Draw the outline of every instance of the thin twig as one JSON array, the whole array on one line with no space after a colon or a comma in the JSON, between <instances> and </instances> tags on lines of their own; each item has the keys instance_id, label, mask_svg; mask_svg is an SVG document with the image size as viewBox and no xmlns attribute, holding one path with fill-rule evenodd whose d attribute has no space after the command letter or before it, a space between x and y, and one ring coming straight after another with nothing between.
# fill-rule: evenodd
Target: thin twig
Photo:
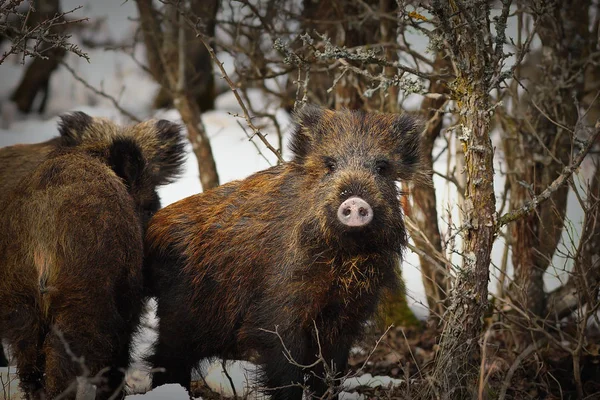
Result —
<instances>
[{"instance_id":1,"label":"thin twig","mask_svg":"<svg viewBox=\"0 0 600 400\"><path fill-rule=\"evenodd\" d=\"M138 123L142 121L134 115L129 112L119 105L118 101L113 97L89 84L87 81L77 74L77 72L65 62L61 60L61 63L72 75L75 79L81 83L87 88L96 94L109 100L114 106L117 109L131 120Z\"/></svg>"},{"instance_id":2,"label":"thin twig","mask_svg":"<svg viewBox=\"0 0 600 400\"><path fill-rule=\"evenodd\" d=\"M243 111L245 119L248 125L254 133L254 136L258 136L263 143L277 158L280 163L284 162L282 155L273 147L259 129L254 125L247 109L233 82L227 73L221 61L217 57L212 47L207 41L203 34L197 31L197 36L202 42L209 53L212 60L218 67L221 72L222 78L226 80L235 97Z\"/></svg>"},{"instance_id":3,"label":"thin twig","mask_svg":"<svg viewBox=\"0 0 600 400\"><path fill-rule=\"evenodd\" d=\"M536 209L541 204L550 198L553 193L566 183L573 173L580 165L595 143L600 134L600 128L596 128L595 132L586 142L585 146L569 166L564 168L560 176L559 176L542 192L520 208L506 213L499 218L495 228L498 230L507 224L515 221L527 215Z\"/></svg>"},{"instance_id":4,"label":"thin twig","mask_svg":"<svg viewBox=\"0 0 600 400\"><path fill-rule=\"evenodd\" d=\"M224 373L229 382L230 386L232 389L233 394L233 398L237 399L238 397L236 389L233 381L226 368L226 362L223 358L221 361L222 370Z\"/></svg>"},{"instance_id":5,"label":"thin twig","mask_svg":"<svg viewBox=\"0 0 600 400\"><path fill-rule=\"evenodd\" d=\"M502 400L505 398L507 390L510 384L512 377L523 360L525 360L528 356L539 348L542 344L546 342L545 337L531 344L520 353L515 360L507 373L502 385L499 396L498 395L498 400Z\"/></svg>"},{"instance_id":6,"label":"thin twig","mask_svg":"<svg viewBox=\"0 0 600 400\"><path fill-rule=\"evenodd\" d=\"M390 325L385 331L379 338L376 342L375 345L365 360L362 365L357 371L355 375L363 371L368 362L383 339L394 325Z\"/></svg>"}]
</instances>

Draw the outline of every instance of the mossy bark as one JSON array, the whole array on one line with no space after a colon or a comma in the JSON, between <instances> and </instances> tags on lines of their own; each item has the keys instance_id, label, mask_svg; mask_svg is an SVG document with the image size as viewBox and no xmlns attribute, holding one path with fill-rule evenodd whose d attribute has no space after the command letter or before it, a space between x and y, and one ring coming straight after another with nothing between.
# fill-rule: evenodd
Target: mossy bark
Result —
<instances>
[{"instance_id":1,"label":"mossy bark","mask_svg":"<svg viewBox=\"0 0 600 400\"><path fill-rule=\"evenodd\" d=\"M443 393L445 398L460 399L470 397L468 390L476 379L479 365L479 340L482 330L483 317L488 307L488 285L492 246L496 235L496 221L493 160L494 152L490 136L490 124L493 113L489 92L492 88L492 82L501 62L502 44L494 49L490 31L490 2L483 0L457 0L453 1L433 0L432 7L440 31L446 44L457 75L452 87L451 97L455 98L460 117L457 133L465 155L465 185L462 234L462 265L457 268L455 281L450 292L449 305L444 316L444 325L436 357L432 378L435 388L434 393ZM498 20L499 25L508 18L509 1Z\"/></svg>"},{"instance_id":2,"label":"mossy bark","mask_svg":"<svg viewBox=\"0 0 600 400\"><path fill-rule=\"evenodd\" d=\"M420 323L408 304L404 287L394 292L387 293L380 305L378 322L380 330L384 330L391 325L408 327L409 326L416 326Z\"/></svg>"}]
</instances>

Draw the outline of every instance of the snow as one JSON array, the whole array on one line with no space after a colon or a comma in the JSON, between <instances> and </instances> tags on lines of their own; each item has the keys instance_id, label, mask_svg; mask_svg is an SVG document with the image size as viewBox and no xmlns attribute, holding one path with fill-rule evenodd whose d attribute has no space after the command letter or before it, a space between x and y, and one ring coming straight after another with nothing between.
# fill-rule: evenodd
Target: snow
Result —
<instances>
[{"instance_id":1,"label":"snow","mask_svg":"<svg viewBox=\"0 0 600 400\"><path fill-rule=\"evenodd\" d=\"M183 399L187 399L189 395L185 388L178 384L166 384L151 390L144 394L139 394L126 396L125 399L132 400L162 400Z\"/></svg>"},{"instance_id":2,"label":"snow","mask_svg":"<svg viewBox=\"0 0 600 400\"><path fill-rule=\"evenodd\" d=\"M400 385L405 381L384 376L373 376L370 374L365 374L359 377L349 378L344 381L341 386L343 390L340 394L340 400L344 400L365 399L364 395L357 393L348 393L360 387L375 387L392 388ZM151 390L144 394L137 394L125 396L129 400L160 400L183 399L187 398L188 394L186 390L178 384L166 384ZM228 369L228 371L234 381L238 380L234 377L236 373L246 374L248 369L256 369L248 363L238 363L237 369ZM241 398L257 398L256 392L251 392L247 390L247 386L236 384L236 393ZM215 388L210 382L212 374L221 375L226 379L220 367L211 368L214 370L207 374L206 380L213 389ZM233 397L233 392L227 382L227 387L222 387L222 390L217 390L217 392L226 397Z\"/></svg>"},{"instance_id":3,"label":"snow","mask_svg":"<svg viewBox=\"0 0 600 400\"><path fill-rule=\"evenodd\" d=\"M401 385L405 381L398 379L392 378L388 376L373 376L368 373L360 376L346 379L342 384L342 388L346 391L354 390L361 386L374 387L380 387L389 388Z\"/></svg>"},{"instance_id":4,"label":"snow","mask_svg":"<svg viewBox=\"0 0 600 400\"><path fill-rule=\"evenodd\" d=\"M256 365L246 361L227 361L226 366L227 372L234 384L235 392L240 398L252 398L256 397L257 392L254 386L255 378L259 368ZM234 392L226 375L223 371L222 362L212 362L204 369L205 373L204 379L210 388L226 397L234 397Z\"/></svg>"}]
</instances>

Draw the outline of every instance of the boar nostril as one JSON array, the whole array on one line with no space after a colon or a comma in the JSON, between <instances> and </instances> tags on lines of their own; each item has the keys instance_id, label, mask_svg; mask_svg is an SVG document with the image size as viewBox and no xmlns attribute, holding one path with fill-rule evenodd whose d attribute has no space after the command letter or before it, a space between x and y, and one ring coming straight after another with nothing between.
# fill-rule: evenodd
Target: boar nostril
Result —
<instances>
[{"instance_id":1,"label":"boar nostril","mask_svg":"<svg viewBox=\"0 0 600 400\"><path fill-rule=\"evenodd\" d=\"M370 223L373 217L373 212L371 206L364 200L358 197L351 197L343 202L338 209L337 215L340 222L346 226L355 227L360 227L365 226Z\"/></svg>"}]
</instances>

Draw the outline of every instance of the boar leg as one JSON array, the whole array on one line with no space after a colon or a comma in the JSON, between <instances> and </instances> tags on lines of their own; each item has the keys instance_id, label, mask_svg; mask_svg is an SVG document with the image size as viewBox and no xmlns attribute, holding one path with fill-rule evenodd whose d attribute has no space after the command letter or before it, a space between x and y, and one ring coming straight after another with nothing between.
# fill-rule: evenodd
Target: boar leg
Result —
<instances>
[{"instance_id":1,"label":"boar leg","mask_svg":"<svg viewBox=\"0 0 600 400\"><path fill-rule=\"evenodd\" d=\"M321 350L323 358L312 370L308 379L308 385L313 393L317 398L322 398L332 384L327 383L327 378L340 378L344 373L347 367L350 344L338 343L334 344L328 343L321 343ZM312 360L308 359L306 363L309 364L314 362L318 353L318 347L313 347L314 351L310 353L315 355ZM323 359L327 364L329 370L329 374L334 376L326 376L326 372L323 364ZM339 385L340 381L333 381L332 385ZM339 397L336 395L328 397L334 400ZM330 388L335 391L335 386ZM331 370L332 366L335 369Z\"/></svg>"},{"instance_id":2,"label":"boar leg","mask_svg":"<svg viewBox=\"0 0 600 400\"><path fill-rule=\"evenodd\" d=\"M17 362L17 366L21 389L27 394L27 398L34 399L41 398L41 395L44 360L41 348L45 332L43 322L40 317L39 311L35 304L35 300L31 298L27 300L19 299L31 304L20 304L15 308L15 312L9 323L11 326L8 331L7 338Z\"/></svg>"},{"instance_id":3,"label":"boar leg","mask_svg":"<svg viewBox=\"0 0 600 400\"><path fill-rule=\"evenodd\" d=\"M88 376L97 387L97 399L122 398L123 394L122 386L129 357L123 354L128 350L131 339L128 335L130 331L129 324L120 317L113 304L105 299L94 301L101 298L88 291L83 298L72 292L70 298L64 305L55 304L54 332L49 333L44 344L44 351L46 355L46 365L45 386L48 397L53 398L68 389L74 399L76 376L84 376L87 368Z\"/></svg>"},{"instance_id":4,"label":"boar leg","mask_svg":"<svg viewBox=\"0 0 600 400\"><path fill-rule=\"evenodd\" d=\"M282 400L286 399L295 400L301 400L303 395L304 381L304 373L301 367L295 364L299 364L306 359L306 342L305 338L290 337L283 336L283 340L288 350L293 361L288 360L285 355L279 338L275 339L268 348L262 355L263 361L263 384L270 389L265 390L266 394L270 395L271 400Z\"/></svg>"}]
</instances>

